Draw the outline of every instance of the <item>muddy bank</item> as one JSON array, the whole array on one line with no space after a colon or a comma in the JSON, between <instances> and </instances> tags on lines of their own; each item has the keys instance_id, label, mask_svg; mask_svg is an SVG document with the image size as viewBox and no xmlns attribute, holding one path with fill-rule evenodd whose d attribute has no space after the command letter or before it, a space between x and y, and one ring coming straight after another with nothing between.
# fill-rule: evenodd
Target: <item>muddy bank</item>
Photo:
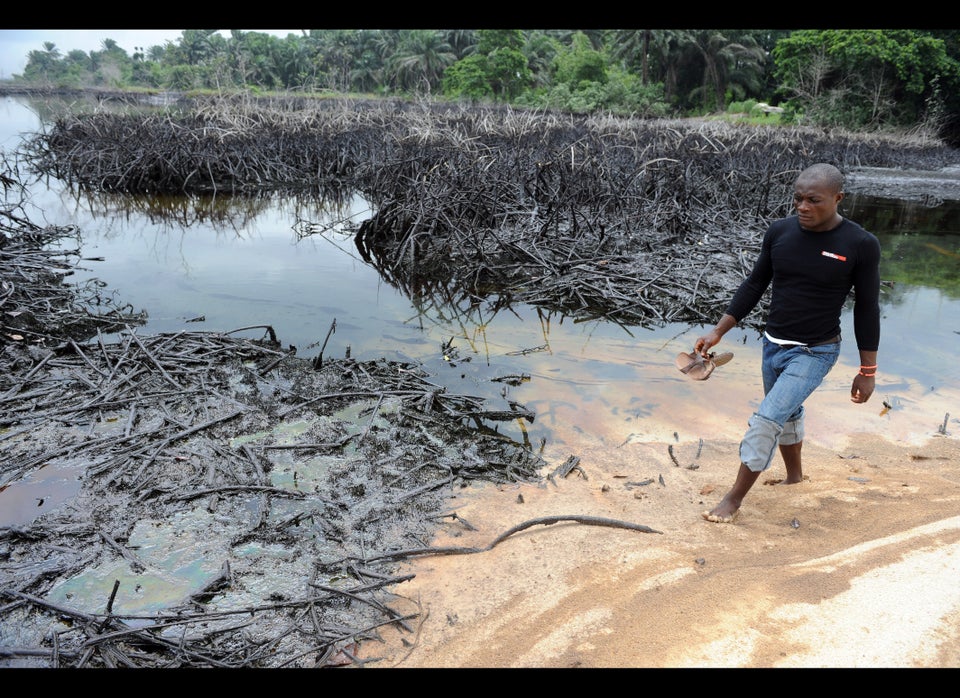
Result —
<instances>
[{"instance_id":1,"label":"muddy bank","mask_svg":"<svg viewBox=\"0 0 960 698\"><path fill-rule=\"evenodd\" d=\"M928 170L908 168L863 167L853 168L846 172L845 191L852 193L860 193L880 198L884 198L916 201L928 206L936 206L945 201L960 201L960 165L951 165L945 167Z\"/></svg>"}]
</instances>

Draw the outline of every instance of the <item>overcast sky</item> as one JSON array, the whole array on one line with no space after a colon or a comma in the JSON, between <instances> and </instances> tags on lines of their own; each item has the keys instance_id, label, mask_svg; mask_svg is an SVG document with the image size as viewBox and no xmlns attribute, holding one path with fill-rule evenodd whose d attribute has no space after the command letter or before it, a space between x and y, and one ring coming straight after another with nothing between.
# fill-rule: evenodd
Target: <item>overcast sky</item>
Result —
<instances>
[{"instance_id":1,"label":"overcast sky","mask_svg":"<svg viewBox=\"0 0 960 698\"><path fill-rule=\"evenodd\" d=\"M17 30L0 30L0 79L6 79L24 72L29 52L35 50L44 51L44 43L49 41L54 43L62 56L77 48L86 52L103 50L102 41L107 38L112 39L131 56L137 46L146 49L152 46L163 45L167 42L176 42L182 35L182 29L107 29L103 30L85 29L67 29L47 30L21 29ZM298 29L242 30L245 31L263 31L284 38L290 33L299 33ZM230 30L220 30L224 36L230 36Z\"/></svg>"}]
</instances>

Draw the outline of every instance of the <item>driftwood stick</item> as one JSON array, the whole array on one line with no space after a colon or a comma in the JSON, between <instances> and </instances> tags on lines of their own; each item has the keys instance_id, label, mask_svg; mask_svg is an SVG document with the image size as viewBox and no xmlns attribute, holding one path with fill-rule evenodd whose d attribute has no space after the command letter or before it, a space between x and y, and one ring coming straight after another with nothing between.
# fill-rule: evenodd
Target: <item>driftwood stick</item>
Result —
<instances>
[{"instance_id":1,"label":"driftwood stick","mask_svg":"<svg viewBox=\"0 0 960 698\"><path fill-rule=\"evenodd\" d=\"M319 370L322 368L323 358L323 354L330 337L336 330L336 318L334 318L329 328L326 336L317 356L314 360L313 365L314 370Z\"/></svg>"},{"instance_id":2,"label":"driftwood stick","mask_svg":"<svg viewBox=\"0 0 960 698\"><path fill-rule=\"evenodd\" d=\"M69 343L76 354L94 371L98 373L104 378L107 374L95 365L91 361L77 344L71 339Z\"/></svg>"},{"instance_id":3,"label":"driftwood stick","mask_svg":"<svg viewBox=\"0 0 960 698\"><path fill-rule=\"evenodd\" d=\"M517 525L499 536L490 545L483 547L450 547L409 549L387 553L377 556L364 558L364 562L369 562L385 559L396 559L434 555L469 554L488 551L510 536L514 534L536 525L551 525L555 523L567 521L589 525L621 528L641 532L662 534L662 532L640 524L599 517L575 515L561 515L536 518Z\"/></svg>"},{"instance_id":4,"label":"driftwood stick","mask_svg":"<svg viewBox=\"0 0 960 698\"><path fill-rule=\"evenodd\" d=\"M101 331L99 327L97 329L97 343L103 355L104 361L110 369L111 373L113 372L113 367L110 361L110 355L108 351Z\"/></svg>"},{"instance_id":5,"label":"driftwood stick","mask_svg":"<svg viewBox=\"0 0 960 698\"><path fill-rule=\"evenodd\" d=\"M351 441L357 438L358 434L349 434L339 441L324 443L283 444L273 444L258 446L254 447L264 450L327 450L343 448ZM248 450L249 448L246 444L243 449Z\"/></svg>"},{"instance_id":6,"label":"driftwood stick","mask_svg":"<svg viewBox=\"0 0 960 698\"><path fill-rule=\"evenodd\" d=\"M231 586L233 582L232 572L229 560L225 560L221 567L220 574L205 585L198 591L190 595L190 601L194 603L201 604L207 603L214 597L216 593Z\"/></svg>"},{"instance_id":7,"label":"driftwood stick","mask_svg":"<svg viewBox=\"0 0 960 698\"><path fill-rule=\"evenodd\" d=\"M387 607L374 598L365 598L359 595L365 592L381 588L389 583L392 584L403 582L415 578L415 574L410 574L392 578L390 580L373 584L367 585L361 588L347 590L343 589L339 589L320 584L310 584L314 587L332 594L341 595L369 605L379 610L392 613Z\"/></svg>"},{"instance_id":8,"label":"driftwood stick","mask_svg":"<svg viewBox=\"0 0 960 698\"><path fill-rule=\"evenodd\" d=\"M0 590L3 595L12 596L23 600L40 607L46 608L58 614L67 616L86 623L94 622L97 618L96 615L85 613L74 608L64 606L46 600L28 593L10 589Z\"/></svg>"},{"instance_id":9,"label":"driftwood stick","mask_svg":"<svg viewBox=\"0 0 960 698\"><path fill-rule=\"evenodd\" d=\"M264 492L279 496L297 499L303 499L308 495L305 493L270 486L256 485L230 485L213 488L207 488L195 491L172 496L171 499L178 501L183 501L205 496L216 493L249 491L250 492Z\"/></svg>"},{"instance_id":10,"label":"driftwood stick","mask_svg":"<svg viewBox=\"0 0 960 698\"><path fill-rule=\"evenodd\" d=\"M259 370L259 375L263 376L267 375L270 371L278 365L285 359L296 355L296 348L292 348L287 352L283 353Z\"/></svg>"},{"instance_id":11,"label":"driftwood stick","mask_svg":"<svg viewBox=\"0 0 960 698\"><path fill-rule=\"evenodd\" d=\"M230 668L232 664L218 660L217 658L208 654L191 650L180 643L176 643L148 632L144 629L123 631L123 635L132 635L141 643L145 645L162 647L170 650L178 655L182 654L199 661L203 665L224 668ZM89 638L84 644L84 648L89 650L114 638L117 634L111 633L107 635L96 635Z\"/></svg>"},{"instance_id":12,"label":"driftwood stick","mask_svg":"<svg viewBox=\"0 0 960 698\"><path fill-rule=\"evenodd\" d=\"M403 501L419 495L425 492L433 490L455 481L456 477L452 475L430 483L425 484L411 490L401 493L396 496L397 501Z\"/></svg>"},{"instance_id":13,"label":"driftwood stick","mask_svg":"<svg viewBox=\"0 0 960 698\"><path fill-rule=\"evenodd\" d=\"M174 386L180 390L184 389L163 367L159 362L143 343L134 331L131 335L133 339L150 361L160 372L163 377Z\"/></svg>"},{"instance_id":14,"label":"driftwood stick","mask_svg":"<svg viewBox=\"0 0 960 698\"><path fill-rule=\"evenodd\" d=\"M514 527L496 538L487 548L491 549L508 537L518 532L536 525L551 525L558 522L569 521L589 525L622 528L641 532L662 534L662 532L643 525L600 517L573 515L563 515L544 517L530 520Z\"/></svg>"},{"instance_id":15,"label":"driftwood stick","mask_svg":"<svg viewBox=\"0 0 960 698\"><path fill-rule=\"evenodd\" d=\"M0 399L2 401L14 394L22 388L31 377L43 367L54 354L52 351L43 357L30 371L21 378L19 383L13 388L3 395Z\"/></svg>"},{"instance_id":16,"label":"driftwood stick","mask_svg":"<svg viewBox=\"0 0 960 698\"><path fill-rule=\"evenodd\" d=\"M358 443L363 441L372 427L376 419L379 409L383 402L384 396L382 392L378 398L378 400L371 412L370 418L363 433L357 439Z\"/></svg>"},{"instance_id":17,"label":"driftwood stick","mask_svg":"<svg viewBox=\"0 0 960 698\"><path fill-rule=\"evenodd\" d=\"M137 404L135 403L130 406L127 420L125 424L124 431L124 436L129 437L131 431L135 423L137 415Z\"/></svg>"},{"instance_id":18,"label":"driftwood stick","mask_svg":"<svg viewBox=\"0 0 960 698\"><path fill-rule=\"evenodd\" d=\"M252 325L239 328L225 332L224 335L229 335L234 333L252 329L265 329L269 335L271 343L275 344L279 344L274 328L269 325Z\"/></svg>"},{"instance_id":19,"label":"driftwood stick","mask_svg":"<svg viewBox=\"0 0 960 698\"><path fill-rule=\"evenodd\" d=\"M256 474L256 481L261 485L266 486L269 481L260 461L252 451L248 444L243 444L241 449L246 457L253 467Z\"/></svg>"},{"instance_id":20,"label":"driftwood stick","mask_svg":"<svg viewBox=\"0 0 960 698\"><path fill-rule=\"evenodd\" d=\"M69 444L68 445L32 458L18 465L17 475L21 474L35 465L47 460L69 453L75 450L84 450L113 442L119 439L111 436L91 440L86 442ZM0 481L0 485L7 484Z\"/></svg>"},{"instance_id":21,"label":"driftwood stick","mask_svg":"<svg viewBox=\"0 0 960 698\"><path fill-rule=\"evenodd\" d=\"M571 455L549 476L551 480L555 477L565 478L574 470L578 471L584 479L588 479L580 464L580 457Z\"/></svg>"},{"instance_id":22,"label":"driftwood stick","mask_svg":"<svg viewBox=\"0 0 960 698\"><path fill-rule=\"evenodd\" d=\"M125 559L130 563L133 570L138 573L143 572L148 567L135 555L115 541L111 536L101 530L99 533L101 537L109 546L115 550ZM108 613L111 613L113 598L117 592L115 587L108 606Z\"/></svg>"},{"instance_id":23,"label":"driftwood stick","mask_svg":"<svg viewBox=\"0 0 960 698\"><path fill-rule=\"evenodd\" d=\"M0 657L4 658L19 657L49 657L51 660L52 668L58 668L58 661L60 657L72 659L78 656L76 654L64 652L60 654L57 639L57 635L55 632L53 635L55 646L51 649L4 646L0 646Z\"/></svg>"},{"instance_id":24,"label":"driftwood stick","mask_svg":"<svg viewBox=\"0 0 960 698\"><path fill-rule=\"evenodd\" d=\"M240 415L246 410L238 409L233 412L221 417L215 418L194 426L182 430L166 438L160 445L154 453L150 460L152 461L164 448L181 439L220 423L231 420ZM142 453L150 447L145 447L136 453Z\"/></svg>"},{"instance_id":25,"label":"driftwood stick","mask_svg":"<svg viewBox=\"0 0 960 698\"><path fill-rule=\"evenodd\" d=\"M424 391L420 390L393 390L379 391L367 390L365 391L350 391L321 395L299 403L280 412L278 416L284 417L297 410L319 401L339 398L362 397L380 397L383 395L396 395L400 396L411 395L422 395Z\"/></svg>"}]
</instances>

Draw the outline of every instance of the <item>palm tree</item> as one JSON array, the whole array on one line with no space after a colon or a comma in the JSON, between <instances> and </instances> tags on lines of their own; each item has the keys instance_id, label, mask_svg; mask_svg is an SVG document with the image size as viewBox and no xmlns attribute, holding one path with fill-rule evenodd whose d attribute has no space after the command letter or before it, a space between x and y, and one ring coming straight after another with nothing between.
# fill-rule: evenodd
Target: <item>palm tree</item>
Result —
<instances>
[{"instance_id":1,"label":"palm tree","mask_svg":"<svg viewBox=\"0 0 960 698\"><path fill-rule=\"evenodd\" d=\"M470 55L475 51L478 41L477 30L472 30L458 29L456 30L446 30L445 35L446 43L450 45L457 61Z\"/></svg>"},{"instance_id":2,"label":"palm tree","mask_svg":"<svg viewBox=\"0 0 960 698\"><path fill-rule=\"evenodd\" d=\"M727 64L726 85L725 92L730 93L733 99L738 101L750 97L763 97L766 89L766 80L768 72L768 56L767 52L750 33L743 33L731 47L734 53L733 60Z\"/></svg>"},{"instance_id":3,"label":"palm tree","mask_svg":"<svg viewBox=\"0 0 960 698\"><path fill-rule=\"evenodd\" d=\"M350 91L352 84L352 71L354 70L360 36L370 30L310 30L307 40L310 54L315 65L316 80L328 88L339 91Z\"/></svg>"},{"instance_id":4,"label":"palm tree","mask_svg":"<svg viewBox=\"0 0 960 698\"><path fill-rule=\"evenodd\" d=\"M25 79L51 82L60 72L60 61L61 55L59 50L53 42L47 41L43 43L44 51L30 50L24 72Z\"/></svg>"},{"instance_id":5,"label":"palm tree","mask_svg":"<svg viewBox=\"0 0 960 698\"><path fill-rule=\"evenodd\" d=\"M639 67L642 84L648 84L648 58L651 30L629 30L619 29L611 32L607 38L608 49L611 57L621 62L625 68L633 72Z\"/></svg>"},{"instance_id":6,"label":"palm tree","mask_svg":"<svg viewBox=\"0 0 960 698\"><path fill-rule=\"evenodd\" d=\"M532 30L525 33L525 39L522 51L525 57L532 76L534 87L548 87L552 81L551 68L561 45L559 41L547 31L539 30Z\"/></svg>"},{"instance_id":7,"label":"palm tree","mask_svg":"<svg viewBox=\"0 0 960 698\"><path fill-rule=\"evenodd\" d=\"M378 30L374 32L373 45L379 58L381 69L381 83L384 88L390 91L399 89L395 65L395 58L399 52L400 40L399 32L391 30Z\"/></svg>"},{"instance_id":8,"label":"palm tree","mask_svg":"<svg viewBox=\"0 0 960 698\"><path fill-rule=\"evenodd\" d=\"M59 60L61 54L59 50L53 42L47 41L43 43L43 47L47 55L54 60Z\"/></svg>"},{"instance_id":9,"label":"palm tree","mask_svg":"<svg viewBox=\"0 0 960 698\"><path fill-rule=\"evenodd\" d=\"M147 48L147 56L148 60L156 62L162 61L167 50L165 46L157 45Z\"/></svg>"},{"instance_id":10,"label":"palm tree","mask_svg":"<svg viewBox=\"0 0 960 698\"><path fill-rule=\"evenodd\" d=\"M678 88L685 49L693 40L690 30L651 30L648 48L648 54L654 58L654 82L663 82L665 99L669 102L675 102L678 98Z\"/></svg>"},{"instance_id":11,"label":"palm tree","mask_svg":"<svg viewBox=\"0 0 960 698\"><path fill-rule=\"evenodd\" d=\"M412 30L404 34L398 54L394 57L393 66L403 87L415 90L421 86L425 87L427 94L439 87L444 70L457 59L451 45L445 41L444 33L434 30Z\"/></svg>"},{"instance_id":12,"label":"palm tree","mask_svg":"<svg viewBox=\"0 0 960 698\"><path fill-rule=\"evenodd\" d=\"M726 96L730 83L731 74L737 74L737 91L745 93L747 87L759 88L763 71L764 51L756 43L752 37L744 36L744 44L731 39L725 32L717 30L696 30L691 33L690 50L695 51L699 59L701 74L699 86L691 90L689 98L699 100L703 109L723 109L726 105ZM694 64L688 61L687 65L691 68Z\"/></svg>"},{"instance_id":13,"label":"palm tree","mask_svg":"<svg viewBox=\"0 0 960 698\"><path fill-rule=\"evenodd\" d=\"M556 38L565 46L570 46L574 38L577 34L583 34L589 39L590 47L594 50L599 51L603 48L606 37L606 30L594 29L571 29L569 30L550 30L549 33Z\"/></svg>"},{"instance_id":14,"label":"palm tree","mask_svg":"<svg viewBox=\"0 0 960 698\"><path fill-rule=\"evenodd\" d=\"M354 62L350 74L351 89L361 92L372 92L382 85L383 67L383 62L380 50L379 31L361 30L357 34L354 46Z\"/></svg>"},{"instance_id":15,"label":"palm tree","mask_svg":"<svg viewBox=\"0 0 960 698\"><path fill-rule=\"evenodd\" d=\"M301 37L290 35L277 46L280 63L280 76L281 84L285 87L306 87L308 82L312 82L311 69L312 63L309 48L306 40Z\"/></svg>"},{"instance_id":16,"label":"palm tree","mask_svg":"<svg viewBox=\"0 0 960 698\"><path fill-rule=\"evenodd\" d=\"M212 36L217 30L184 30L179 41L178 53L182 63L195 66L203 64L213 53Z\"/></svg>"}]
</instances>

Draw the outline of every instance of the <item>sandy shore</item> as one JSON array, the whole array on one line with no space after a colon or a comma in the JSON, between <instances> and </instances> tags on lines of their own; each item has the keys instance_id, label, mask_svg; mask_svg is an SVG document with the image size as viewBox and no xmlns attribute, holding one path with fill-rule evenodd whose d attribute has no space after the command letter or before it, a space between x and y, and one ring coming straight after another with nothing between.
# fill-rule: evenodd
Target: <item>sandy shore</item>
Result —
<instances>
[{"instance_id":1,"label":"sandy shore","mask_svg":"<svg viewBox=\"0 0 960 698\"><path fill-rule=\"evenodd\" d=\"M480 486L464 491L450 505L458 514L432 542L433 546L482 547L522 522L550 516L587 515L649 526L659 533L568 523L529 527L483 553L420 557L404 567L416 577L399 588L396 609L421 615L413 633L384 629L382 642L367 642L362 649L369 667L609 668L622 667L951 667L960 664L960 446L958 420L948 418L945 435L937 430L947 413L960 411L957 389L942 389L899 402L896 409L885 409L882 382L869 404L854 407L845 394L844 366L808 402L808 434L804 449L806 482L792 486L764 484L784 475L779 457L749 495L735 524L708 524L699 514L718 500L732 481L737 463L737 446L751 387L736 376L753 368L742 364L725 366L726 374L697 385L700 405L730 405L731 409L702 409L684 421L664 408L660 434L629 435L629 425L607 419L569 434L566 445L580 454L582 470L554 483L506 487Z\"/></svg>"}]
</instances>

